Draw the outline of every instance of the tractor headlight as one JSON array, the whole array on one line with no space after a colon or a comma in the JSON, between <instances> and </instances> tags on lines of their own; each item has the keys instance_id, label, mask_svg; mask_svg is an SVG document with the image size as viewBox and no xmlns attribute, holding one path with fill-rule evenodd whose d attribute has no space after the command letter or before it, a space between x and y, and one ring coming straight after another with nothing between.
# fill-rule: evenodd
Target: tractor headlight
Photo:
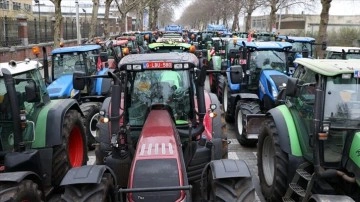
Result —
<instances>
[{"instance_id":1,"label":"tractor headlight","mask_svg":"<svg viewBox=\"0 0 360 202\"><path fill-rule=\"evenodd\" d=\"M275 100L277 98L278 94L277 90L273 85L271 88L272 90L272 94Z\"/></svg>"}]
</instances>

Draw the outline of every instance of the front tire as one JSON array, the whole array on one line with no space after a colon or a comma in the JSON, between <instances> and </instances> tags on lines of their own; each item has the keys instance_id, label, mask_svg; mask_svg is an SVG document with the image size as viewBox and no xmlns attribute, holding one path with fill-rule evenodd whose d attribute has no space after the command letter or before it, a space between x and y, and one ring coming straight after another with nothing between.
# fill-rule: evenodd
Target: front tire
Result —
<instances>
[{"instance_id":1,"label":"front tire","mask_svg":"<svg viewBox=\"0 0 360 202\"><path fill-rule=\"evenodd\" d=\"M87 140L87 145L89 150L94 150L95 148L93 144L97 142L95 141L96 131L96 126L99 121L100 115L99 116L100 108L100 104L98 103L85 103L81 105L80 106L80 107L84 115L83 124L84 124Z\"/></svg>"},{"instance_id":2,"label":"front tire","mask_svg":"<svg viewBox=\"0 0 360 202\"><path fill-rule=\"evenodd\" d=\"M0 201L10 201L14 202L33 201L37 201L41 202L43 201L42 194L37 184L30 180L24 180L19 183L9 182L1 182L0 189Z\"/></svg>"},{"instance_id":3,"label":"front tire","mask_svg":"<svg viewBox=\"0 0 360 202\"><path fill-rule=\"evenodd\" d=\"M237 138L242 146L251 147L255 147L257 143L258 139L248 139L246 136L246 115L251 114L261 114L260 107L258 103L254 102L244 102L238 101L236 106L235 113L235 117L236 121L235 122L236 126Z\"/></svg>"},{"instance_id":4,"label":"front tire","mask_svg":"<svg viewBox=\"0 0 360 202\"><path fill-rule=\"evenodd\" d=\"M104 173L100 183L98 184L83 184L79 186L75 185L69 185L65 187L65 191L63 195L61 197L62 201L69 202L79 201L94 202L110 202L115 201L114 196L115 195L114 190L114 186L113 179L110 173Z\"/></svg>"},{"instance_id":5,"label":"front tire","mask_svg":"<svg viewBox=\"0 0 360 202\"><path fill-rule=\"evenodd\" d=\"M79 112L75 110L69 110L65 115L63 122L62 131L62 144L58 145L53 148L52 176L52 181L55 186L59 185L62 179L71 167L79 167L86 164L87 157L86 140L84 129L82 124L82 120L81 116Z\"/></svg>"},{"instance_id":6,"label":"front tire","mask_svg":"<svg viewBox=\"0 0 360 202\"><path fill-rule=\"evenodd\" d=\"M287 173L288 171L287 166L289 161L288 156L285 152L281 150L279 141L279 137L277 129L275 124L273 120L269 119L263 123L259 137L257 156L258 154L258 164L258 172L260 183L261 189L266 201L281 201L281 198L285 195L288 181Z\"/></svg>"},{"instance_id":7,"label":"front tire","mask_svg":"<svg viewBox=\"0 0 360 202\"><path fill-rule=\"evenodd\" d=\"M210 191L209 189L207 193L208 195L209 201L223 202L227 202L231 201L236 202L251 202L255 201L255 189L251 177L241 177L237 178L231 178L217 179L213 180L213 178L209 179L210 185ZM209 176L211 176L211 173L209 173Z\"/></svg>"},{"instance_id":8,"label":"front tire","mask_svg":"<svg viewBox=\"0 0 360 202\"><path fill-rule=\"evenodd\" d=\"M233 123L234 121L234 117L230 115L229 110L228 112L229 108L229 104L232 104L230 103L229 102L229 88L226 82L224 83L222 99L222 103L225 119L225 121L229 123Z\"/></svg>"}]
</instances>

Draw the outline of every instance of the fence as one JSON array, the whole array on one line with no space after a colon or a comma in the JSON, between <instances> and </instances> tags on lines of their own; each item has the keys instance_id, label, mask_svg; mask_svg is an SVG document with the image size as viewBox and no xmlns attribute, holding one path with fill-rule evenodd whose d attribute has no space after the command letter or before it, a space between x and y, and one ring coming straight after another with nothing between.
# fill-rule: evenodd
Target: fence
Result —
<instances>
[{"instance_id":1,"label":"fence","mask_svg":"<svg viewBox=\"0 0 360 202\"><path fill-rule=\"evenodd\" d=\"M40 24L38 18L31 19L11 18L4 16L6 17L0 17L0 47L25 46L29 44L34 44L41 43L52 42L54 38L54 26L55 20L41 19ZM63 20L62 35L64 40L71 40L77 38L76 22L75 18L64 18ZM89 33L90 27L90 21L87 21L87 19L80 19L80 26L81 34L82 38L87 38ZM110 31L114 33L117 32L118 27L115 19L109 19ZM103 24L97 24L95 31L95 36L102 36L104 32Z\"/></svg>"}]
</instances>

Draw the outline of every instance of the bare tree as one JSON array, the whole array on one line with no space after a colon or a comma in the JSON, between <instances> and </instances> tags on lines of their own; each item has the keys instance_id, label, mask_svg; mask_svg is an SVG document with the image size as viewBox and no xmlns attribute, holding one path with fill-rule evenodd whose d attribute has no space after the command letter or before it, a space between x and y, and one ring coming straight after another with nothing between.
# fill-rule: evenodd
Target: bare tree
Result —
<instances>
[{"instance_id":1,"label":"bare tree","mask_svg":"<svg viewBox=\"0 0 360 202\"><path fill-rule=\"evenodd\" d=\"M127 26L127 24L125 24L126 20L127 14L128 13L132 10L136 8L136 5L137 7L140 2L141 4L143 0L121 0L121 4L120 5L119 0L114 0L117 6L118 10L119 11L121 16L120 21L120 25L123 25ZM126 27L124 27L125 29L126 31ZM123 31L125 30L120 30ZM147 0L149 1L151 0Z\"/></svg>"},{"instance_id":2,"label":"bare tree","mask_svg":"<svg viewBox=\"0 0 360 202\"><path fill-rule=\"evenodd\" d=\"M89 39L91 39L95 37L95 33L97 22L99 5L99 0L92 0L93 4L91 20L89 33L88 38Z\"/></svg>"},{"instance_id":3,"label":"bare tree","mask_svg":"<svg viewBox=\"0 0 360 202\"><path fill-rule=\"evenodd\" d=\"M105 7L104 22L104 35L106 39L109 38L110 34L110 30L109 21L110 6L113 0L105 0Z\"/></svg>"},{"instance_id":4,"label":"bare tree","mask_svg":"<svg viewBox=\"0 0 360 202\"><path fill-rule=\"evenodd\" d=\"M263 3L258 0L244 0L244 2L243 3L246 15L246 19L245 30L248 31L251 29L251 17L253 12L262 5L262 4Z\"/></svg>"},{"instance_id":5,"label":"bare tree","mask_svg":"<svg viewBox=\"0 0 360 202\"><path fill-rule=\"evenodd\" d=\"M326 42L327 40L327 28L329 20L329 12L331 5L332 0L321 0L322 8L322 10L320 16L321 17L320 22L318 35L316 41L319 42ZM323 58L324 54L324 51L321 46L316 46L316 56L320 58Z\"/></svg>"},{"instance_id":6,"label":"bare tree","mask_svg":"<svg viewBox=\"0 0 360 202\"><path fill-rule=\"evenodd\" d=\"M155 30L158 25L159 21L159 12L167 10L171 10L172 11L174 6L179 6L182 1L183 0L151 0L149 4L149 26L148 26L150 30Z\"/></svg>"},{"instance_id":7,"label":"bare tree","mask_svg":"<svg viewBox=\"0 0 360 202\"><path fill-rule=\"evenodd\" d=\"M62 29L61 30L62 25L62 21L63 21L62 17L61 8L61 0L49 0L54 4L55 8L55 16L54 33L54 47L60 47L60 42L62 41L62 37L61 33Z\"/></svg>"},{"instance_id":8,"label":"bare tree","mask_svg":"<svg viewBox=\"0 0 360 202\"><path fill-rule=\"evenodd\" d=\"M233 0L232 3L233 7L232 5L233 20L232 29L233 31L241 29L240 28L239 21L239 17L240 11L242 7L242 5L241 0Z\"/></svg>"}]
</instances>

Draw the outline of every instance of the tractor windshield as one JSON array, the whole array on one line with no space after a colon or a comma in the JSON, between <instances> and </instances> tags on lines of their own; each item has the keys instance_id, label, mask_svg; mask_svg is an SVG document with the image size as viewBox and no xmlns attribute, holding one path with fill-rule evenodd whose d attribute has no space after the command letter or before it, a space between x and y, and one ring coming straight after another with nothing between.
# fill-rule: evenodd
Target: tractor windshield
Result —
<instances>
[{"instance_id":1,"label":"tractor windshield","mask_svg":"<svg viewBox=\"0 0 360 202\"><path fill-rule=\"evenodd\" d=\"M309 54L313 53L314 50L312 44L311 44L307 42L296 42L292 43L292 48L291 50L297 53L301 53L300 54L305 50L306 50L310 53Z\"/></svg>"},{"instance_id":2,"label":"tractor windshield","mask_svg":"<svg viewBox=\"0 0 360 202\"><path fill-rule=\"evenodd\" d=\"M335 77L329 77L327 82L326 89L326 93L324 109L324 120L330 122L332 128L351 128L360 129L360 91L359 78L353 78L355 77L348 78L344 78L340 75Z\"/></svg>"},{"instance_id":3,"label":"tractor windshield","mask_svg":"<svg viewBox=\"0 0 360 202\"><path fill-rule=\"evenodd\" d=\"M71 53L57 54L53 55L52 61L53 76L54 80L59 78L64 75L67 75L72 74L76 71L81 71L87 73L90 71L88 68L95 70L97 65L98 53L96 49L96 51L94 50L95 51L81 52L75 52Z\"/></svg>"},{"instance_id":4,"label":"tractor windshield","mask_svg":"<svg viewBox=\"0 0 360 202\"><path fill-rule=\"evenodd\" d=\"M128 83L128 89L131 99L130 105L128 109L129 121L130 125L143 125L145 118L147 109L152 105L157 104L162 104L170 107L177 124L182 124L187 123L190 110L190 98L189 94L190 86L189 70L172 71L174 70L150 70L152 71L132 72L131 78Z\"/></svg>"},{"instance_id":5,"label":"tractor windshield","mask_svg":"<svg viewBox=\"0 0 360 202\"><path fill-rule=\"evenodd\" d=\"M253 69L259 68L260 69L274 69L284 73L286 73L286 56L285 52L281 52L272 50L265 50L263 51L257 51L251 52L250 63L250 68Z\"/></svg>"},{"instance_id":6,"label":"tractor windshield","mask_svg":"<svg viewBox=\"0 0 360 202\"><path fill-rule=\"evenodd\" d=\"M23 139L25 143L31 143L34 137L34 119L32 116L36 113L36 103L31 103L26 101L25 96L25 88L28 84L28 80L31 80L35 82L38 90L39 90L40 97L47 93L46 86L45 86L40 72L36 69L29 71L25 72L12 76L15 80L15 87L18 103L17 103L21 110L25 110L27 122L25 129L23 131ZM14 132L13 127L13 119L12 109L10 103L14 103L10 99L6 89L4 80L1 76L0 81L0 150L7 151L11 150L13 147L14 136L13 135Z\"/></svg>"}]
</instances>

